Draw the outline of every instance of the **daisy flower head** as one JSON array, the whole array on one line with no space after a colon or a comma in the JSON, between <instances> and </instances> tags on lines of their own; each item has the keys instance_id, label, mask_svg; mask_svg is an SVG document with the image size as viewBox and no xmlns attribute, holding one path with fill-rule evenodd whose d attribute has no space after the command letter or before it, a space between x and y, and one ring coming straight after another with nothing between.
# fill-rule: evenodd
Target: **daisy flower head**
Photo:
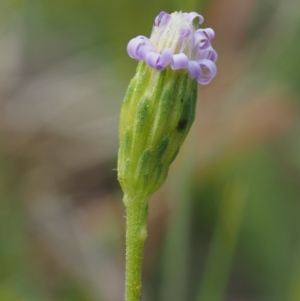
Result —
<instances>
[{"instance_id":1,"label":"daisy flower head","mask_svg":"<svg viewBox=\"0 0 300 301\"><path fill-rule=\"evenodd\" d=\"M217 70L216 65L217 57L217 53L212 47L211 42L215 34L213 29L209 28L202 29L198 26L204 22L203 16L195 12L188 13L180 12L175 12L171 14L162 11L155 19L150 39L144 36L138 36L129 41L127 51L130 57L140 61L145 61L147 65L159 71L169 67L173 70L183 69L188 71L192 79L196 79L199 84L205 85L209 83L216 74Z\"/></svg>"}]
</instances>

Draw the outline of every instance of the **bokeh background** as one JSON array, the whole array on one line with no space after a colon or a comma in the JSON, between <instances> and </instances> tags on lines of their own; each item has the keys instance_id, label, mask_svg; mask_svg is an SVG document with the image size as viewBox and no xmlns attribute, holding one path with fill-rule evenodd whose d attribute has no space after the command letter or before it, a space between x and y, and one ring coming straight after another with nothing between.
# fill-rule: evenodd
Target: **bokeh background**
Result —
<instances>
[{"instance_id":1,"label":"bokeh background","mask_svg":"<svg viewBox=\"0 0 300 301\"><path fill-rule=\"evenodd\" d=\"M126 44L134 36L150 34L154 18L161 11L198 11L205 16L204 27L214 27L216 34L213 44L219 55L217 76L209 86L200 86L196 120L180 154L173 164L166 182L151 200L147 242L145 247L143 301L300 301L300 295L300 4L299 0L158 0L149 1L128 0L1 0L0 5L0 301L123 301L124 277L124 237L125 215L120 188L116 179L116 165L118 145L118 116L126 87L138 63L126 55Z\"/></svg>"}]
</instances>

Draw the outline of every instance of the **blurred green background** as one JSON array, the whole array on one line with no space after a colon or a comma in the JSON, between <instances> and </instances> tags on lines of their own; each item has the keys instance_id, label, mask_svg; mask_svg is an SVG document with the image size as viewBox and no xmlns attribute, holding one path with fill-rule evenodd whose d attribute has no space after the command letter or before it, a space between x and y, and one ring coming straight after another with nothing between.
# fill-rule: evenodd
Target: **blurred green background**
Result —
<instances>
[{"instance_id":1,"label":"blurred green background","mask_svg":"<svg viewBox=\"0 0 300 301\"><path fill-rule=\"evenodd\" d=\"M161 11L197 11L205 16L204 26L214 28L217 37L212 42L219 55L217 76L209 86L200 86L196 120L180 154L172 166L167 181L151 200L147 242L145 247L143 301L300 301L300 295L300 12L300 0L157 0L149 1L127 0L1 0L0 6L0 301L123 301L124 279L124 230L125 222L121 191L116 178L116 163L118 144L118 117L124 93L137 65L125 52L129 39L141 34L149 37L155 16Z\"/></svg>"}]
</instances>

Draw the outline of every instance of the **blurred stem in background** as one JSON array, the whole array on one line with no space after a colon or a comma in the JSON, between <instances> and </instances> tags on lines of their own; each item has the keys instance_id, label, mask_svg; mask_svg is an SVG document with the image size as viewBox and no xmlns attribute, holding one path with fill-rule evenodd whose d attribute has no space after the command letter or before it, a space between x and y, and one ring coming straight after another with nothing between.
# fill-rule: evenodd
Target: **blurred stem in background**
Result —
<instances>
[{"instance_id":1,"label":"blurred stem in background","mask_svg":"<svg viewBox=\"0 0 300 301\"><path fill-rule=\"evenodd\" d=\"M19 296L33 296L33 291L36 291L33 285L33 276L30 264L28 248L28 242L26 232L24 225L24 211L22 206L19 202L19 180L15 172L13 163L10 158L4 155L0 151L0 239L1 243L0 254L0 301L17 300L21 300Z\"/></svg>"},{"instance_id":2,"label":"blurred stem in background","mask_svg":"<svg viewBox=\"0 0 300 301\"><path fill-rule=\"evenodd\" d=\"M244 206L246 198L245 191L238 181L234 181L230 184L228 184L224 191L223 196L220 202L219 212L215 231L212 239L211 246L203 275L201 278L200 289L198 294L197 301L220 301L224 300L225 295L230 273L235 249L243 213Z\"/></svg>"},{"instance_id":3,"label":"blurred stem in background","mask_svg":"<svg viewBox=\"0 0 300 301\"><path fill-rule=\"evenodd\" d=\"M43 249L38 249L34 242L35 236L28 236L32 226L35 225L29 218L30 216L22 193L23 186L20 180L17 167L11 157L5 154L0 151L0 300L3 301L52 301L57 300L72 301L85 301L90 299L80 285L71 277L60 271L60 273L55 279L51 278L51 271L48 272L50 278L41 277L41 262L47 260Z\"/></svg>"},{"instance_id":4,"label":"blurred stem in background","mask_svg":"<svg viewBox=\"0 0 300 301\"><path fill-rule=\"evenodd\" d=\"M294 272L292 276L291 283L290 291L287 300L292 301L299 301L300 299L300 259L298 258L294 266ZM299 257L299 253L298 252L297 257Z\"/></svg>"},{"instance_id":5,"label":"blurred stem in background","mask_svg":"<svg viewBox=\"0 0 300 301\"><path fill-rule=\"evenodd\" d=\"M8 289L10 288L4 287L0 287L0 300L3 301L28 301L28 299L26 299L17 294L16 293L15 291Z\"/></svg>"},{"instance_id":6,"label":"blurred stem in background","mask_svg":"<svg viewBox=\"0 0 300 301\"><path fill-rule=\"evenodd\" d=\"M196 155L194 153L194 149L191 145L192 139L186 141L185 151L180 157L181 161L170 174L168 184L169 198L172 203L172 211L168 225L167 231L165 237L165 245L163 251L163 256L161 266L162 275L161 282L161 290L158 300L163 301L169 300L176 301L188 300L188 292L189 286L188 279L189 271L188 273L189 265L188 263L190 243L190 226L192 190L191 186L193 182Z\"/></svg>"},{"instance_id":7,"label":"blurred stem in background","mask_svg":"<svg viewBox=\"0 0 300 301\"><path fill-rule=\"evenodd\" d=\"M291 269L291 277L290 286L288 290L288 294L286 299L290 301L296 301L300 300L300 235L299 218L296 227L297 228L296 235L296 240L295 238L296 245L294 253L292 257L294 259L293 262ZM295 208L297 212L296 216L300 216L300 206L299 202L297 202ZM298 186L297 189L298 195L300 195L300 186ZM295 169L295 166L293 166L293 169Z\"/></svg>"}]
</instances>

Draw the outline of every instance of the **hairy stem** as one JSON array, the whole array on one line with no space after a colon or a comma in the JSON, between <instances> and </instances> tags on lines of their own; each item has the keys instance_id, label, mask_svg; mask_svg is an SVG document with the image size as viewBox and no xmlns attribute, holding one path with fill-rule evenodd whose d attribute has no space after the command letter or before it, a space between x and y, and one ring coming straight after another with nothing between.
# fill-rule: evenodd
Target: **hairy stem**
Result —
<instances>
[{"instance_id":1,"label":"hairy stem","mask_svg":"<svg viewBox=\"0 0 300 301\"><path fill-rule=\"evenodd\" d=\"M142 286L141 279L142 269L143 247L147 234L146 227L148 211L147 208L147 199L139 198L131 198L126 195L124 197L124 201L126 208L127 217L126 224L126 272L125 295L125 301L139 301L141 297L141 290Z\"/></svg>"}]
</instances>

